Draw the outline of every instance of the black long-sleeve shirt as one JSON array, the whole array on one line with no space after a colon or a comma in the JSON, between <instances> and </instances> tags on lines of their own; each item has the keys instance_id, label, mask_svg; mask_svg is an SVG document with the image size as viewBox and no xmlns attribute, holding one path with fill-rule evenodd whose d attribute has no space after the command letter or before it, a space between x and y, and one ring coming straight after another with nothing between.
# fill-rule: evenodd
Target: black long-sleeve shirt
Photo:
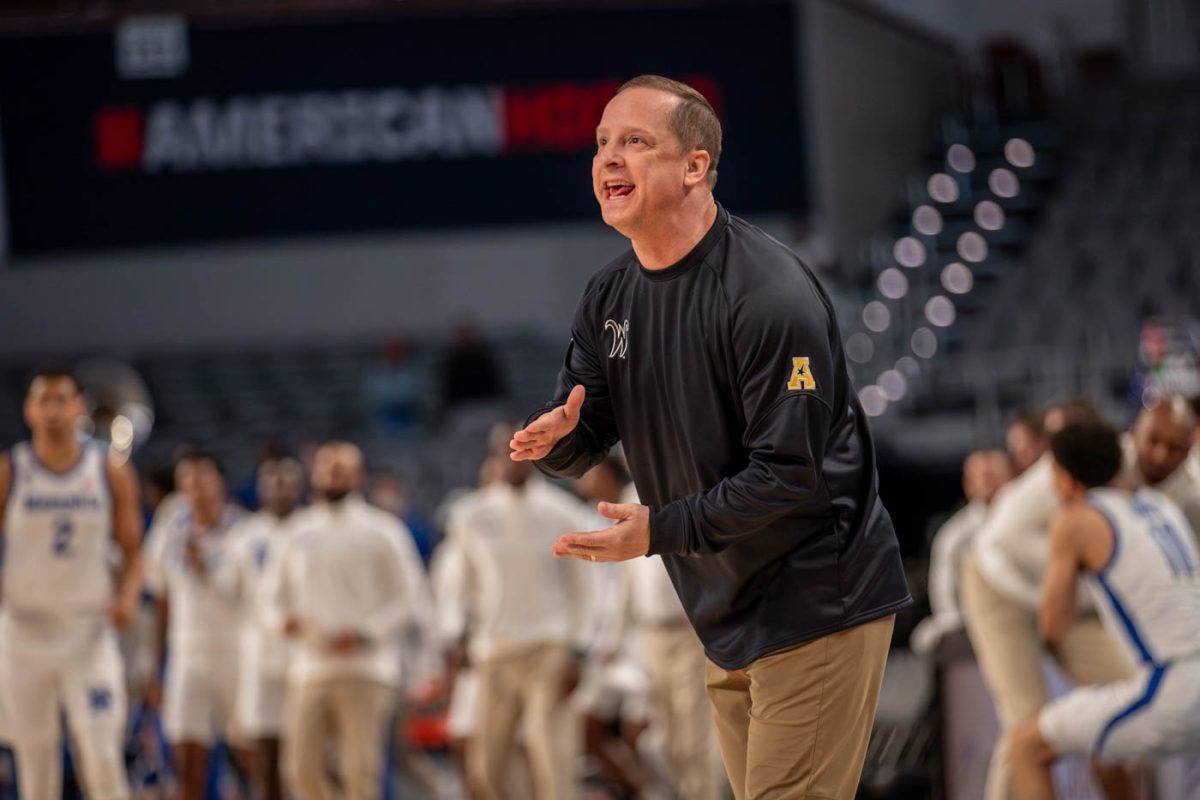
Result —
<instances>
[{"instance_id":1,"label":"black long-sleeve shirt","mask_svg":"<svg viewBox=\"0 0 1200 800\"><path fill-rule=\"evenodd\" d=\"M621 440L641 499L650 507L650 554L660 554L710 660L732 670L776 650L890 614L910 603L891 520L878 497L873 442L849 375L830 302L812 273L788 248L719 206L715 223L694 249L676 264L661 270L644 269L631 249L592 277L577 309L555 399L529 419L561 405L575 384L584 384L587 394L577 428L537 464L542 471L555 477L580 476Z\"/></svg>"}]
</instances>

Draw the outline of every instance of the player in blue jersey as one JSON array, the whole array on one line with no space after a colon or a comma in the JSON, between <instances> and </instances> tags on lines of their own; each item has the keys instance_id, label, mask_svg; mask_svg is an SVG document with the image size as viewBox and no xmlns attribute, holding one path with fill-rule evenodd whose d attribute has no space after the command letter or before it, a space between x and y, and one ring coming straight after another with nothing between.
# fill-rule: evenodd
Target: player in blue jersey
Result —
<instances>
[{"instance_id":1,"label":"player in blue jersey","mask_svg":"<svg viewBox=\"0 0 1200 800\"><path fill-rule=\"evenodd\" d=\"M1078 583L1082 580L1094 598L1105 626L1123 645L1137 668L1132 679L1078 689L1045 707L1038 716L1015 731L1011 742L1016 796L1026 800L1054 798L1050 766L1062 753L1091 756L1108 799L1137 797L1134 777L1120 765L1136 760L1152 759L1200 747L1200 557L1192 530L1179 508L1163 495L1146 487L1132 491L1118 484L1122 455L1116 431L1102 422L1071 424L1051 438L1056 488L1065 503L1051 527L1049 564L1044 580L1038 627L1050 648L1057 647L1074 617Z\"/></svg>"},{"instance_id":2,"label":"player in blue jersey","mask_svg":"<svg viewBox=\"0 0 1200 800\"><path fill-rule=\"evenodd\" d=\"M17 761L20 796L39 800L61 796L60 710L64 711L88 797L100 800L130 797L122 751L126 712L125 679L115 631L129 623L138 599L141 576L140 541L142 529L136 478L129 467L115 462L101 443L81 439L76 425L85 412L83 398L74 377L64 368L40 369L30 382L23 409L32 437L0 457L0 518L4 535L3 600L0 610L0 686ZM115 573L111 558L114 542L122 557Z\"/></svg>"}]
</instances>

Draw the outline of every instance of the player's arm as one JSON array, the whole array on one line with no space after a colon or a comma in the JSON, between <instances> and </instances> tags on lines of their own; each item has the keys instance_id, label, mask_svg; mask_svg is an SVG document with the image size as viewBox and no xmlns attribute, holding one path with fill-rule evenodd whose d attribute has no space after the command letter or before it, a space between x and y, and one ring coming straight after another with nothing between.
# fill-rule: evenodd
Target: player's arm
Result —
<instances>
[{"instance_id":1,"label":"player's arm","mask_svg":"<svg viewBox=\"0 0 1200 800\"><path fill-rule=\"evenodd\" d=\"M1060 511L1052 522L1049 537L1048 565L1042 583L1042 593L1038 617L1039 633L1048 646L1055 647L1061 643L1075 616L1077 580L1081 564L1080 535L1081 525L1086 525L1086 517L1078 506L1070 506Z\"/></svg>"},{"instance_id":2,"label":"player's arm","mask_svg":"<svg viewBox=\"0 0 1200 800\"><path fill-rule=\"evenodd\" d=\"M579 477L602 459L619 439L606 376L593 336L603 323L590 310L591 286L578 306L566 357L558 377L555 398L528 417L525 428L515 433L510 443L513 460L533 460L540 471L552 477Z\"/></svg>"},{"instance_id":3,"label":"player's arm","mask_svg":"<svg viewBox=\"0 0 1200 800\"><path fill-rule=\"evenodd\" d=\"M161 707L163 679L167 659L169 620L170 609L167 594L155 597L155 611L154 668L145 695L145 701L148 706L154 709Z\"/></svg>"},{"instance_id":4,"label":"player's arm","mask_svg":"<svg viewBox=\"0 0 1200 800\"><path fill-rule=\"evenodd\" d=\"M470 587L478 587L478 580L474 578L465 539L467 535L461 507L451 510L445 529L445 536L435 551L431 566L431 582L436 611L437 633L448 682L452 685L460 671L467 666L467 634L470 600Z\"/></svg>"},{"instance_id":5,"label":"player's arm","mask_svg":"<svg viewBox=\"0 0 1200 800\"><path fill-rule=\"evenodd\" d=\"M169 534L169 515L160 508L142 545L141 567L143 588L154 598L154 638L152 643L155 660L153 673L146 694L146 704L152 708L158 708L161 702L163 672L166 662L168 642L169 614L166 568L166 547Z\"/></svg>"},{"instance_id":6,"label":"player's arm","mask_svg":"<svg viewBox=\"0 0 1200 800\"><path fill-rule=\"evenodd\" d=\"M117 595L110 613L113 623L120 629L125 628L134 615L140 598L143 570L141 547L143 530L137 477L128 465L119 465L110 460L107 464L108 479L112 494L113 535L122 553L122 560L117 577Z\"/></svg>"}]
</instances>

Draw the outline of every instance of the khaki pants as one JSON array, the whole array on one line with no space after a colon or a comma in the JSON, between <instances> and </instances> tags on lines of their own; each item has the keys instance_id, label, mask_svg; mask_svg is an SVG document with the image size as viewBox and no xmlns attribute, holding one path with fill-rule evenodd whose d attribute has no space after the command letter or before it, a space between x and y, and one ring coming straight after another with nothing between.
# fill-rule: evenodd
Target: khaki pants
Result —
<instances>
[{"instance_id":1,"label":"khaki pants","mask_svg":"<svg viewBox=\"0 0 1200 800\"><path fill-rule=\"evenodd\" d=\"M708 662L707 685L723 759L737 800L852 800L856 793L875 713L895 619L892 615L764 656L741 670L726 670Z\"/></svg>"},{"instance_id":2,"label":"khaki pants","mask_svg":"<svg viewBox=\"0 0 1200 800\"><path fill-rule=\"evenodd\" d=\"M386 731L396 696L395 689L379 682L361 679L338 679L293 685L288 696L285 725L284 770L290 792L301 800L329 800L336 797L352 800L375 800L380 794ZM327 759L330 738L335 739L342 792L335 792L330 776Z\"/></svg>"},{"instance_id":3,"label":"khaki pants","mask_svg":"<svg viewBox=\"0 0 1200 800\"><path fill-rule=\"evenodd\" d=\"M468 778L474 791L484 800L497 800L506 796L507 775L521 731L525 733L534 785L533 796L541 800L568 800L576 794L574 769L582 733L578 717L562 693L563 681L572 656L565 645L547 644L495 658L476 665L479 687L479 703L476 736L468 750Z\"/></svg>"},{"instance_id":4,"label":"khaki pants","mask_svg":"<svg viewBox=\"0 0 1200 800\"><path fill-rule=\"evenodd\" d=\"M658 718L662 720L665 734L668 764L677 781L679 800L716 800L719 794L717 751L710 706L705 689L705 658L702 645L691 626L686 624L664 627L642 627L640 631L644 645L651 687L653 707Z\"/></svg>"},{"instance_id":5,"label":"khaki pants","mask_svg":"<svg viewBox=\"0 0 1200 800\"><path fill-rule=\"evenodd\" d=\"M992 696L1000 726L1000 735L992 754L984 800L1009 800L1011 791L1011 770L1006 737L1017 726L1034 717L1049 700L1042 663L1045 652L1038 630L1037 613L1014 602L991 587L980 572L972 555L964 560L960 591L964 621L980 670ZM1080 686L1107 683L1130 677L1134 667L1093 613L1076 619L1059 648L1049 653L1072 681Z\"/></svg>"}]
</instances>

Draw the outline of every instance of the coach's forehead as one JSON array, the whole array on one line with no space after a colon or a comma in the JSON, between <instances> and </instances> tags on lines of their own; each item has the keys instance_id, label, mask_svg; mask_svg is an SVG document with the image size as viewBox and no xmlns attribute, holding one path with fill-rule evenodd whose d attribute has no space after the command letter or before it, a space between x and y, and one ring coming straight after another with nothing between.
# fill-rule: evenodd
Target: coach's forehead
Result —
<instances>
[{"instance_id":1,"label":"coach's forehead","mask_svg":"<svg viewBox=\"0 0 1200 800\"><path fill-rule=\"evenodd\" d=\"M640 86L624 90L613 97L606 106L599 125L600 128L630 127L634 126L651 127L665 131L669 129L669 116L681 101L680 97L661 89Z\"/></svg>"}]
</instances>

